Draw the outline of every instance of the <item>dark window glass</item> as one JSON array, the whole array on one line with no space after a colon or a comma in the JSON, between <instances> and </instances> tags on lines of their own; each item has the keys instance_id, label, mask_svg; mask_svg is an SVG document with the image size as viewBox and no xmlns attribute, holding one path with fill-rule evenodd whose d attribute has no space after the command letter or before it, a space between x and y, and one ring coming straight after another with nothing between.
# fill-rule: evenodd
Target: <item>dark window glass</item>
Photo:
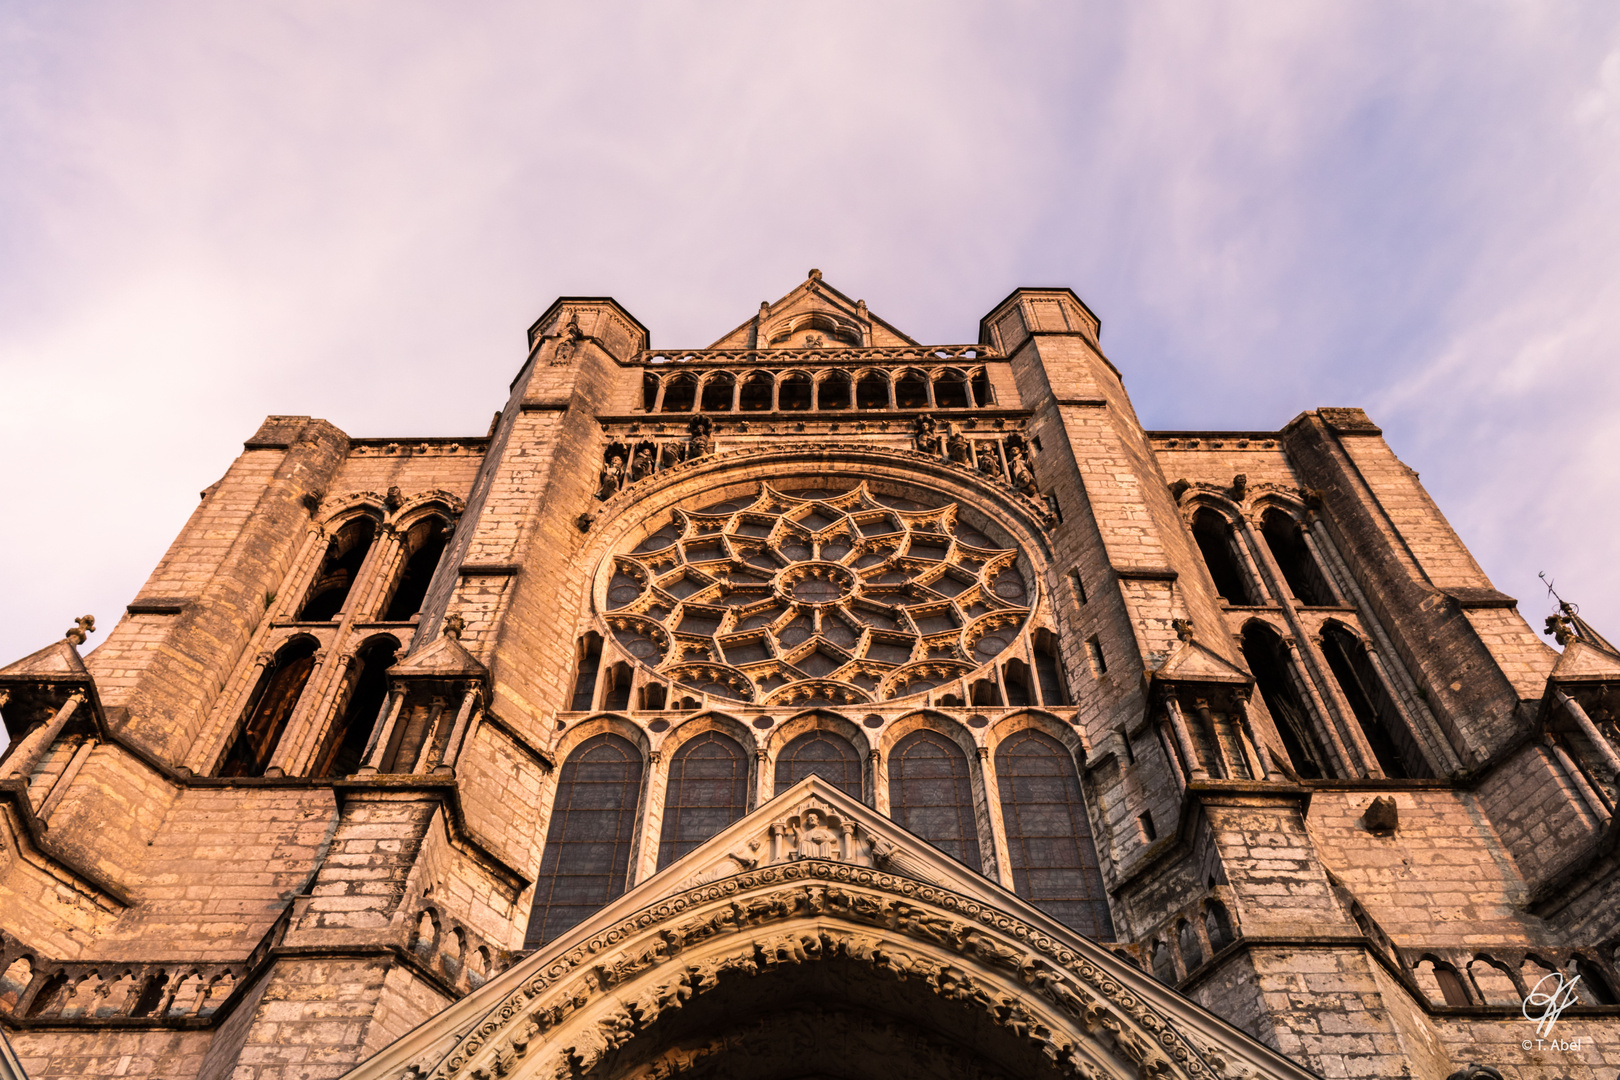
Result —
<instances>
[{"instance_id":1,"label":"dark window glass","mask_svg":"<svg viewBox=\"0 0 1620 1080\"><path fill-rule=\"evenodd\" d=\"M271 667L262 674L246 711L243 722L219 771L220 776L254 777L263 776L315 665L317 645L312 639L305 638L285 646L275 657Z\"/></svg>"},{"instance_id":2,"label":"dark window glass","mask_svg":"<svg viewBox=\"0 0 1620 1080\"><path fill-rule=\"evenodd\" d=\"M746 809L748 768L744 750L733 738L711 730L680 746L671 761L657 865L661 870L694 849L743 815Z\"/></svg>"},{"instance_id":3,"label":"dark window glass","mask_svg":"<svg viewBox=\"0 0 1620 1080\"><path fill-rule=\"evenodd\" d=\"M959 746L944 736L931 730L919 730L902 739L889 756L890 815L901 825L975 871L982 872L973 802L966 758Z\"/></svg>"},{"instance_id":4,"label":"dark window glass","mask_svg":"<svg viewBox=\"0 0 1620 1080\"><path fill-rule=\"evenodd\" d=\"M584 741L569 757L562 767L539 872L525 947L533 948L554 938L624 892L643 771L642 757L630 742L613 734L601 734Z\"/></svg>"},{"instance_id":5,"label":"dark window glass","mask_svg":"<svg viewBox=\"0 0 1620 1080\"><path fill-rule=\"evenodd\" d=\"M327 621L340 613L375 537L376 524L370 517L359 517L348 522L333 536L316 577L297 618L304 621Z\"/></svg>"},{"instance_id":6,"label":"dark window glass","mask_svg":"<svg viewBox=\"0 0 1620 1080\"><path fill-rule=\"evenodd\" d=\"M1016 892L1074 929L1097 940L1113 940L1113 929L1079 781L1071 755L1057 741L1036 731L1022 731L1011 736L996 750L996 765L1002 811Z\"/></svg>"},{"instance_id":7,"label":"dark window glass","mask_svg":"<svg viewBox=\"0 0 1620 1080\"><path fill-rule=\"evenodd\" d=\"M813 773L857 800L862 797L861 767L857 753L847 740L828 731L813 731L795 738L781 751L776 763L775 792L779 794Z\"/></svg>"}]
</instances>

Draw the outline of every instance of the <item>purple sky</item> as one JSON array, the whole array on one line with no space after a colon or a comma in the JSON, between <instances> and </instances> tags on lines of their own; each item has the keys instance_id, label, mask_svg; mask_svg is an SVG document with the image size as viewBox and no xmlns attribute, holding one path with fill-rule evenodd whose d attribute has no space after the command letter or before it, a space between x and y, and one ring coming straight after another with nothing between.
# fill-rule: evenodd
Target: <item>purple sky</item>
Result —
<instances>
[{"instance_id":1,"label":"purple sky","mask_svg":"<svg viewBox=\"0 0 1620 1080\"><path fill-rule=\"evenodd\" d=\"M85 611L110 629L198 500L267 412L321 415L355 436L482 434L523 357L525 327L559 294L612 294L651 329L655 346L704 345L800 281L809 266L917 339L941 343L974 340L978 318L1016 285L1071 285L1104 320L1103 340L1150 428L1273 428L1320 404L1367 407L1493 576L1538 627L1547 607L1536 573L1545 569L1599 627L1620 635L1620 577L1612 567L1620 500L1620 5L1605 3L842 4L47 3L12 0L0 8L0 554L0 664L51 642Z\"/></svg>"}]
</instances>

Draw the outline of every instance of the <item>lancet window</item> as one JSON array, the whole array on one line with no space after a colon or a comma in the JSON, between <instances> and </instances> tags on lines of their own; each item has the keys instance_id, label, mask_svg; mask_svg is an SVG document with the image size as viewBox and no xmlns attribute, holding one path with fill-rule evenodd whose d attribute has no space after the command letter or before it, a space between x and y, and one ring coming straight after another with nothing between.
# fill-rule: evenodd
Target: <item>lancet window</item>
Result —
<instances>
[{"instance_id":1,"label":"lancet window","mask_svg":"<svg viewBox=\"0 0 1620 1080\"><path fill-rule=\"evenodd\" d=\"M708 731L683 744L672 757L664 807L657 866L661 870L703 843L746 812L748 785L748 758L736 740L718 731Z\"/></svg>"},{"instance_id":2,"label":"lancet window","mask_svg":"<svg viewBox=\"0 0 1620 1080\"><path fill-rule=\"evenodd\" d=\"M775 772L775 791L779 794L809 776L816 775L856 799L862 799L861 760L848 740L832 732L817 730L799 736L788 743L777 757Z\"/></svg>"},{"instance_id":3,"label":"lancet window","mask_svg":"<svg viewBox=\"0 0 1620 1080\"><path fill-rule=\"evenodd\" d=\"M444 519L435 515L430 515L413 524L406 532L402 546L403 565L383 615L385 621L406 621L419 612L435 572L444 552L449 535L449 528Z\"/></svg>"},{"instance_id":4,"label":"lancet window","mask_svg":"<svg viewBox=\"0 0 1620 1080\"><path fill-rule=\"evenodd\" d=\"M635 746L619 735L604 733L585 740L568 757L561 770L537 880L525 948L532 948L551 940L624 892L643 775L643 758Z\"/></svg>"},{"instance_id":5,"label":"lancet window","mask_svg":"<svg viewBox=\"0 0 1620 1080\"><path fill-rule=\"evenodd\" d=\"M956 742L937 732L923 728L900 739L888 756L890 815L899 824L977 872L982 872L974 805L966 757Z\"/></svg>"},{"instance_id":6,"label":"lancet window","mask_svg":"<svg viewBox=\"0 0 1620 1080\"><path fill-rule=\"evenodd\" d=\"M359 769L363 756L388 695L387 671L395 662L400 643L391 636L382 636L372 640L359 650L355 657L347 700L337 721L328 733L310 771L314 777L339 777L351 775Z\"/></svg>"},{"instance_id":7,"label":"lancet window","mask_svg":"<svg viewBox=\"0 0 1620 1080\"><path fill-rule=\"evenodd\" d=\"M1273 508L1264 514L1260 531L1292 594L1300 604L1308 606L1325 606L1339 603L1325 575L1309 548L1300 523L1283 511Z\"/></svg>"},{"instance_id":8,"label":"lancet window","mask_svg":"<svg viewBox=\"0 0 1620 1080\"><path fill-rule=\"evenodd\" d=\"M237 732L218 771L221 776L252 777L262 776L268 766L317 662L317 644L313 638L299 637L281 648L259 677Z\"/></svg>"},{"instance_id":9,"label":"lancet window","mask_svg":"<svg viewBox=\"0 0 1620 1080\"><path fill-rule=\"evenodd\" d=\"M1001 809L1015 891L1072 928L1099 940L1113 940L1113 929L1090 825L1073 757L1060 743L1043 733L1027 729L1012 734L997 747L995 759Z\"/></svg>"},{"instance_id":10,"label":"lancet window","mask_svg":"<svg viewBox=\"0 0 1620 1080\"><path fill-rule=\"evenodd\" d=\"M1311 714L1298 691L1287 650L1279 636L1259 622L1251 622L1242 633L1242 651L1290 760L1290 767L1302 779L1317 779L1328 775L1325 756L1320 749L1311 720Z\"/></svg>"},{"instance_id":11,"label":"lancet window","mask_svg":"<svg viewBox=\"0 0 1620 1080\"><path fill-rule=\"evenodd\" d=\"M344 524L331 539L320 567L297 617L302 621L325 621L336 617L342 610L376 535L376 522L368 516L359 516Z\"/></svg>"},{"instance_id":12,"label":"lancet window","mask_svg":"<svg viewBox=\"0 0 1620 1080\"><path fill-rule=\"evenodd\" d=\"M1230 521L1215 511L1206 507L1197 510L1192 522L1192 532L1220 597L1234 605L1248 605L1255 602L1249 582L1234 548L1235 540Z\"/></svg>"},{"instance_id":13,"label":"lancet window","mask_svg":"<svg viewBox=\"0 0 1620 1080\"><path fill-rule=\"evenodd\" d=\"M1330 622L1324 629L1321 640L1323 653L1365 739L1385 776L1392 778L1420 778L1432 775L1421 750L1401 721L1398 708L1371 664L1363 644L1342 626Z\"/></svg>"}]
</instances>

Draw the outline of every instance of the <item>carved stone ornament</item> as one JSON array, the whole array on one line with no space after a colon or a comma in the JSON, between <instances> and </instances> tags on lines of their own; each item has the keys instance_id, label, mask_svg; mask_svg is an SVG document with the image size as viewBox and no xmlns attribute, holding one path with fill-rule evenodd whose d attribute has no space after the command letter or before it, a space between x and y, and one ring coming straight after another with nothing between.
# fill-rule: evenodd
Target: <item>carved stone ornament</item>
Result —
<instances>
[{"instance_id":1,"label":"carved stone ornament","mask_svg":"<svg viewBox=\"0 0 1620 1080\"><path fill-rule=\"evenodd\" d=\"M837 1048L841 1031L862 1032L861 1015L897 1016L885 1005L901 1001L913 1024L887 1028L891 1055L902 1038L924 1053L937 1041L955 1042L963 1069L896 1072L957 1080L996 1076L1074 1077L1095 1080L1257 1077L1304 1079L1312 1075L1004 890L939 854L840 791L811 776L445 1011L437 1033L422 1028L354 1069L350 1080L495 1080L501 1078L668 1080L675 1075L772 1075L752 1047L811 1072L837 1074L819 1042ZM728 1009L817 984L816 966L830 964L842 997L798 1040L808 1008L731 1023ZM871 864L885 849L904 850L943 880L932 882ZM732 871L711 881L692 871L729 862ZM748 846L762 832L778 845L773 849ZM682 1024L694 1033L687 1039L670 1034ZM842 1051L858 1054L864 1033ZM718 1053L732 1066L716 1072Z\"/></svg>"}]
</instances>

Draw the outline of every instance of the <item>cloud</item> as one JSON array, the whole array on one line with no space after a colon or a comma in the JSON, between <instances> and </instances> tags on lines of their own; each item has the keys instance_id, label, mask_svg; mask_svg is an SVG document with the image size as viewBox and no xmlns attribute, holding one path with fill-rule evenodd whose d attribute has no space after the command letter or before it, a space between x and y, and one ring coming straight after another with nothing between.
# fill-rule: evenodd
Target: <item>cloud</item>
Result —
<instances>
[{"instance_id":1,"label":"cloud","mask_svg":"<svg viewBox=\"0 0 1620 1080\"><path fill-rule=\"evenodd\" d=\"M1600 625L1620 626L1620 588L1608 566L1615 467L1620 74L1615 12L1608 6L1319 4L474 5L271 3L260 6L12 4L0 18L0 404L9 490L0 585L9 607L0 648L9 659L46 644L86 610L110 627L196 502L266 412L313 413L359 435L482 433L521 357L522 329L559 293L613 293L665 344L707 344L812 267L925 341L971 340L979 316L1017 284L1071 284L1104 318L1104 342L1152 427L1274 427L1317 404L1367 404L1498 582L1536 612L1539 568L1567 583Z\"/></svg>"}]
</instances>

